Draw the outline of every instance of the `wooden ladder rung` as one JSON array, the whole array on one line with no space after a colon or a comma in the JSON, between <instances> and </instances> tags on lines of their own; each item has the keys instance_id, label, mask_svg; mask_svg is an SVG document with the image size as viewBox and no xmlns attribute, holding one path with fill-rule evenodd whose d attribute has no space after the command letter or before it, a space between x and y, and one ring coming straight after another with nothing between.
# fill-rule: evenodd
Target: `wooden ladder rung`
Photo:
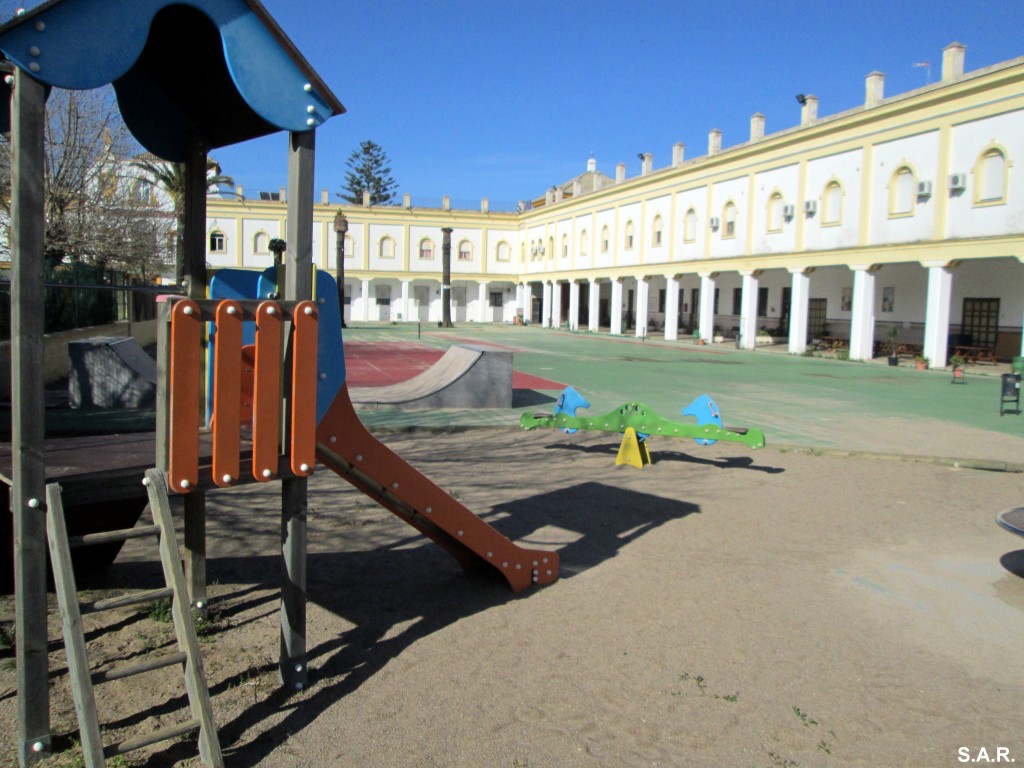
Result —
<instances>
[{"instance_id":1,"label":"wooden ladder rung","mask_svg":"<svg viewBox=\"0 0 1024 768\"><path fill-rule=\"evenodd\" d=\"M143 603L155 602L164 599L170 599L174 597L174 590L169 587L137 593L132 593L99 600L91 603L81 603L80 608L81 614L101 612Z\"/></svg>"},{"instance_id":2,"label":"wooden ladder rung","mask_svg":"<svg viewBox=\"0 0 1024 768\"><path fill-rule=\"evenodd\" d=\"M122 541L154 535L158 535L160 531L159 526L153 525L141 526L129 529L124 529L69 537L68 542L71 548Z\"/></svg>"},{"instance_id":3,"label":"wooden ladder rung","mask_svg":"<svg viewBox=\"0 0 1024 768\"><path fill-rule=\"evenodd\" d=\"M138 664L122 665L110 669L93 672L91 676L93 684L98 684L129 677L149 672L178 664L183 664L188 656L183 652L176 652L147 660Z\"/></svg>"},{"instance_id":4,"label":"wooden ladder rung","mask_svg":"<svg viewBox=\"0 0 1024 768\"><path fill-rule=\"evenodd\" d=\"M103 750L104 756L108 758L128 753L159 742L175 739L199 729L201 724L195 719L161 729L106 746Z\"/></svg>"}]
</instances>

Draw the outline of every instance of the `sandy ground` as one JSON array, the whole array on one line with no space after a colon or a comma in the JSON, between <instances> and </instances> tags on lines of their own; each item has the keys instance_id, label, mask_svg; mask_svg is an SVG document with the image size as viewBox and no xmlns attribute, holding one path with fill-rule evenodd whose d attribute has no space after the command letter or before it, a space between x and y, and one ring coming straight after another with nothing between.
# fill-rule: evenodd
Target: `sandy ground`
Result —
<instances>
[{"instance_id":1,"label":"sandy ground","mask_svg":"<svg viewBox=\"0 0 1024 768\"><path fill-rule=\"evenodd\" d=\"M210 494L209 567L214 610L202 646L224 753L229 766L753 766L953 766L982 755L1024 760L1019 704L1024 696L1024 542L994 525L997 511L1024 504L1024 476L923 463L651 440L655 463L641 470L614 466L616 437L536 430L392 436L387 444L514 540L560 550L563 579L514 597L502 582L464 575L449 555L321 468L310 482L308 605L309 688L289 694L277 685L279 484ZM99 689L100 712L119 729L182 719L180 689L136 678ZM108 625L94 655L97 666L133 658L145 648L171 643L171 628L138 610L87 622L89 632ZM160 576L149 550L133 542L95 590L125 583L155 587ZM55 735L76 736L61 642L54 639L51 658ZM193 743L180 742L128 763L157 766L198 764ZM0 668L0 723L15 723L15 675L9 663ZM13 727L0 735L0 756L10 765L15 753ZM0 605L5 628L14 613L8 597ZM67 753L50 764L74 765ZM143 706L145 721L129 713ZM171 706L156 705L170 692Z\"/></svg>"}]
</instances>

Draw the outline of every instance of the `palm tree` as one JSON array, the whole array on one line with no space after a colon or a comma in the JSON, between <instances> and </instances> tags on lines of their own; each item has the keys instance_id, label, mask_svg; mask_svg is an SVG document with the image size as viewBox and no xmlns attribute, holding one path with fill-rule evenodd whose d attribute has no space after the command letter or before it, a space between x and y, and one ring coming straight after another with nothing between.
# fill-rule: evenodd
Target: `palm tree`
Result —
<instances>
[{"instance_id":1,"label":"palm tree","mask_svg":"<svg viewBox=\"0 0 1024 768\"><path fill-rule=\"evenodd\" d=\"M145 155L132 164L152 183L165 191L173 204L176 220L175 261L175 281L180 287L184 281L184 250L183 237L185 226L185 217L184 202L187 183L186 164L182 162L171 162L160 160L151 155ZM212 158L207 157L206 161L207 171L207 192L220 190L221 185L234 186L234 179L222 173L220 165Z\"/></svg>"}]
</instances>

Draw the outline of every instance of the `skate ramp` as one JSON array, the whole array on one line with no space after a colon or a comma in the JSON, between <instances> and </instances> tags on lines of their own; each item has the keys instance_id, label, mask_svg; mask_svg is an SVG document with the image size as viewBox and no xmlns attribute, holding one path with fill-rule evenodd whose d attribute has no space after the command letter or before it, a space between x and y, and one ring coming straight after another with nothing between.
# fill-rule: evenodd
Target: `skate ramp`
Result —
<instances>
[{"instance_id":1,"label":"skate ramp","mask_svg":"<svg viewBox=\"0 0 1024 768\"><path fill-rule=\"evenodd\" d=\"M512 404L513 352L484 346L458 344L449 348L442 358L427 370L404 382L380 387L354 387L349 390L352 403L365 406L401 406L407 408L510 408Z\"/></svg>"},{"instance_id":2,"label":"skate ramp","mask_svg":"<svg viewBox=\"0 0 1024 768\"><path fill-rule=\"evenodd\" d=\"M69 370L68 389L70 407L85 409L108 409L112 408L143 409L155 409L157 372L157 362L142 349L134 338L110 337L95 337L90 339L68 343Z\"/></svg>"}]
</instances>

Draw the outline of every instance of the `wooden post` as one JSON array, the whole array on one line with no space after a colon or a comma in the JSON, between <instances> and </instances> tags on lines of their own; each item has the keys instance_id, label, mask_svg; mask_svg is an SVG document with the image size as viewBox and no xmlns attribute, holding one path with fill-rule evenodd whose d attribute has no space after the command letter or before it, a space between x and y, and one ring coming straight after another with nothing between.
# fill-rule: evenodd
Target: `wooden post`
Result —
<instances>
[{"instance_id":1,"label":"wooden post","mask_svg":"<svg viewBox=\"0 0 1024 768\"><path fill-rule=\"evenodd\" d=\"M186 185L184 199L183 234L182 239L186 292L188 297L197 300L206 299L206 244L205 240L207 177L207 155L205 146L197 139L193 144L186 159ZM185 574L192 606L205 613L207 602L205 526L206 522L205 493L197 490L182 497L184 530Z\"/></svg>"},{"instance_id":2,"label":"wooden post","mask_svg":"<svg viewBox=\"0 0 1024 768\"><path fill-rule=\"evenodd\" d=\"M345 240L348 229L348 221L343 212L339 211L335 215L333 228L336 234L336 280L342 329L347 328L344 317L344 278Z\"/></svg>"},{"instance_id":3,"label":"wooden post","mask_svg":"<svg viewBox=\"0 0 1024 768\"><path fill-rule=\"evenodd\" d=\"M281 626L279 671L282 685L294 689L304 688L307 678L306 620L307 481L305 477L282 479L282 509L281 542L282 559ZM289 174L287 228L288 249L285 264L284 297L287 302L312 298L312 253L315 131L289 134ZM285 414L290 413L291 386L285 388ZM292 426L286 423L285 445ZM286 370L290 371L291 365L286 362Z\"/></svg>"},{"instance_id":4,"label":"wooden post","mask_svg":"<svg viewBox=\"0 0 1024 768\"><path fill-rule=\"evenodd\" d=\"M47 567L45 528L44 385L42 372L44 315L44 151L45 105L44 86L19 69L15 69L12 102L12 224L10 229L12 252L11 314L12 427L13 469L12 502L14 539L16 650L18 705L19 765L26 766L40 761L51 753L48 686Z\"/></svg>"}]
</instances>

